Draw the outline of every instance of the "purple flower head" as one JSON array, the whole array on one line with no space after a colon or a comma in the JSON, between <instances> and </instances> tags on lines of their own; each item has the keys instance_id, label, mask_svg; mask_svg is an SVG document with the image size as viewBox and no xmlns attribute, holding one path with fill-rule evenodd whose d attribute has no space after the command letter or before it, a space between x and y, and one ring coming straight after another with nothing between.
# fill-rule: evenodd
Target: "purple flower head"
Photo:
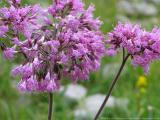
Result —
<instances>
[{"instance_id":1,"label":"purple flower head","mask_svg":"<svg viewBox=\"0 0 160 120\"><path fill-rule=\"evenodd\" d=\"M7 31L8 33L8 26L3 25L1 26L0 27L0 37L2 37Z\"/></svg>"},{"instance_id":2,"label":"purple flower head","mask_svg":"<svg viewBox=\"0 0 160 120\"><path fill-rule=\"evenodd\" d=\"M21 74L22 65L19 66L15 67L14 67L11 72L12 76L16 76Z\"/></svg>"},{"instance_id":3,"label":"purple flower head","mask_svg":"<svg viewBox=\"0 0 160 120\"><path fill-rule=\"evenodd\" d=\"M5 8L0 8L0 15L2 16L0 22L1 22L0 27L0 35L5 33L9 30L6 28L10 28L10 31L14 31L12 32L13 36L17 35L18 33L22 33L25 37L30 38L32 32L40 27L38 23L37 18L39 14L38 12L40 12L40 7L38 5L32 6L20 7L16 7L12 5L8 8L4 7ZM2 30L3 28L3 32L1 32ZM2 23L2 27L1 25Z\"/></svg>"},{"instance_id":4,"label":"purple flower head","mask_svg":"<svg viewBox=\"0 0 160 120\"><path fill-rule=\"evenodd\" d=\"M148 72L149 68L149 64L153 61L157 59L159 59L160 51L160 41L160 30L156 28L155 28L150 32L147 31L143 29L138 25L133 25L129 23L124 24L120 23L114 28L114 30L110 33L108 34L109 38L107 42L108 47L107 54L110 55L115 55L119 49L125 49L131 56L133 65L137 66L138 65L142 66L144 68L145 72Z\"/></svg>"},{"instance_id":5,"label":"purple flower head","mask_svg":"<svg viewBox=\"0 0 160 120\"><path fill-rule=\"evenodd\" d=\"M13 59L14 57L15 52L16 54L15 48L5 48L3 51L3 55L5 59Z\"/></svg>"},{"instance_id":6,"label":"purple flower head","mask_svg":"<svg viewBox=\"0 0 160 120\"><path fill-rule=\"evenodd\" d=\"M86 10L84 9L83 4L80 0L56 0L53 5L49 8L48 13L45 13L45 18L44 22L47 23L39 29L31 32L30 38L22 42L17 38L12 39L12 42L16 44L19 48L22 55L25 57L26 61L20 66L13 69L12 74L21 76L21 80L19 84L18 83L18 87L21 91L30 92L53 92L59 90L61 83L61 79L64 77L68 77L74 84L79 80L84 80L88 79L90 73L96 71L100 66L100 62L105 53L104 41L104 37L99 30L101 24L100 20L93 18L93 12L94 8L90 7ZM47 14L52 15L50 16L54 18L47 17Z\"/></svg>"},{"instance_id":7,"label":"purple flower head","mask_svg":"<svg viewBox=\"0 0 160 120\"><path fill-rule=\"evenodd\" d=\"M55 1L52 6L49 7L49 12L52 16L56 17L54 16L59 17L64 17L69 14L74 15L75 15L83 11L85 9L83 8L84 4L80 1L82 0L55 0Z\"/></svg>"},{"instance_id":8,"label":"purple flower head","mask_svg":"<svg viewBox=\"0 0 160 120\"><path fill-rule=\"evenodd\" d=\"M9 4L14 6L17 7L20 5L21 1L22 0L7 0Z\"/></svg>"}]
</instances>

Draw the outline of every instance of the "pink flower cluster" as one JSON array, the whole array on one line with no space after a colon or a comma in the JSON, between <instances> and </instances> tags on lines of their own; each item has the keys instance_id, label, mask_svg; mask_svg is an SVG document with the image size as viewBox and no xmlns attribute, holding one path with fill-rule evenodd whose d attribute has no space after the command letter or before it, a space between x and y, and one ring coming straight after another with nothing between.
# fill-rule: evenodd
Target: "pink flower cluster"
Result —
<instances>
[{"instance_id":1,"label":"pink flower cluster","mask_svg":"<svg viewBox=\"0 0 160 120\"><path fill-rule=\"evenodd\" d=\"M93 18L93 12L94 8L95 7L91 6L85 11L84 6L81 0L57 0L49 7L47 12L40 14L40 7L35 6L31 6L21 7L19 0L10 0L10 8L1 8L0 11L1 18L0 23L0 37L10 38L11 44L12 42L12 47L7 47L4 42L1 47L3 51L4 57L9 59L13 58L15 53L20 54L24 56L25 60L22 64L16 67L12 71L13 76L20 75L22 79L21 80L18 85L19 90L26 92L53 92L58 90L60 86L60 80L67 77L71 79L74 84L79 80L84 80L88 79L89 73L95 71L99 68L101 59L104 55L105 51L104 42L104 37L99 30L101 23L98 18L96 19ZM39 15L43 15L44 20L42 23L38 23L43 17Z\"/></svg>"},{"instance_id":2,"label":"pink flower cluster","mask_svg":"<svg viewBox=\"0 0 160 120\"><path fill-rule=\"evenodd\" d=\"M131 56L133 65L137 66L138 65L142 66L144 68L145 72L148 72L149 68L149 64L153 61L159 59L160 55L160 30L157 28L152 28L154 29L150 32L146 31L146 30L141 28L139 25L135 25L128 23L125 24L119 23L114 29L111 33L108 34L109 37L107 43L108 47L107 50L107 54L113 56L111 55L115 55L120 48L125 49Z\"/></svg>"},{"instance_id":3,"label":"pink flower cluster","mask_svg":"<svg viewBox=\"0 0 160 120\"><path fill-rule=\"evenodd\" d=\"M69 14L73 15L77 15L78 12L80 12L84 11L84 5L81 0L55 0L55 3L53 5L49 7L49 13L54 17L59 17L57 16L64 17L66 16L64 15L69 15Z\"/></svg>"},{"instance_id":4,"label":"pink flower cluster","mask_svg":"<svg viewBox=\"0 0 160 120\"><path fill-rule=\"evenodd\" d=\"M22 38L29 39L31 36L32 32L40 28L40 26L38 23L37 19L39 15L40 8L38 5L32 6L20 7L20 0L8 0L9 4L9 5L8 9L7 7L0 8L0 36L2 40L1 41L1 48L3 51L3 56L7 59L11 59L15 56L13 55L19 51L16 51L17 46L21 48L22 42L22 40L20 43L20 39L24 39ZM6 42L6 38L10 44L11 42L12 47L10 48L8 48L5 44Z\"/></svg>"},{"instance_id":5,"label":"pink flower cluster","mask_svg":"<svg viewBox=\"0 0 160 120\"><path fill-rule=\"evenodd\" d=\"M13 5L11 4L9 8L3 7L5 8L0 8L0 37L5 36L5 33L10 32L10 34L15 35L15 36L20 33L21 33L25 35L25 37L30 38L31 34L34 30L39 28L39 26L37 23L36 25L38 13L40 9L41 8L37 5L33 6L19 7L18 8L15 4Z\"/></svg>"}]
</instances>

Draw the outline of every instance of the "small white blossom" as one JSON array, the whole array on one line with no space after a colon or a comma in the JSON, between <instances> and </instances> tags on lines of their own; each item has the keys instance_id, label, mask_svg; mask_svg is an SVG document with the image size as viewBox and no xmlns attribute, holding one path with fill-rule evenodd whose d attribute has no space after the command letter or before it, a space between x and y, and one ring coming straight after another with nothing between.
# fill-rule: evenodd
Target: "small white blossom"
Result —
<instances>
[{"instance_id":1,"label":"small white blossom","mask_svg":"<svg viewBox=\"0 0 160 120\"><path fill-rule=\"evenodd\" d=\"M65 92L65 97L66 97L72 100L77 100L77 101L85 97L86 96L86 92L87 92L86 88L82 87L84 86L79 85L75 85L71 84L72 85L68 85L67 88Z\"/></svg>"},{"instance_id":2,"label":"small white blossom","mask_svg":"<svg viewBox=\"0 0 160 120\"><path fill-rule=\"evenodd\" d=\"M151 0L156 4L160 4L160 0Z\"/></svg>"},{"instance_id":3,"label":"small white blossom","mask_svg":"<svg viewBox=\"0 0 160 120\"><path fill-rule=\"evenodd\" d=\"M153 4L150 4L145 2L141 2L139 3L135 3L134 6L136 11L141 14L146 15L152 16L157 15L158 12L156 8Z\"/></svg>"},{"instance_id":4,"label":"small white blossom","mask_svg":"<svg viewBox=\"0 0 160 120\"><path fill-rule=\"evenodd\" d=\"M99 94L95 94L97 95L90 96L86 98L85 102L85 106L88 111L89 111L92 116L94 116L98 111L101 105L105 98L105 95ZM115 105L115 98L111 96L110 97L105 107L114 107Z\"/></svg>"},{"instance_id":5,"label":"small white blossom","mask_svg":"<svg viewBox=\"0 0 160 120\"><path fill-rule=\"evenodd\" d=\"M88 112L86 109L82 108L79 108L75 110L74 113L75 120L88 120L89 117Z\"/></svg>"},{"instance_id":6,"label":"small white blossom","mask_svg":"<svg viewBox=\"0 0 160 120\"><path fill-rule=\"evenodd\" d=\"M129 101L127 98L117 98L115 102L115 103L118 108L121 108L126 109L128 107Z\"/></svg>"},{"instance_id":7,"label":"small white blossom","mask_svg":"<svg viewBox=\"0 0 160 120\"><path fill-rule=\"evenodd\" d=\"M120 11L123 11L127 13L127 14L131 14L131 15L135 13L135 12L134 8L131 2L127 0L128 1L120 1L118 5L118 9L119 7Z\"/></svg>"}]
</instances>

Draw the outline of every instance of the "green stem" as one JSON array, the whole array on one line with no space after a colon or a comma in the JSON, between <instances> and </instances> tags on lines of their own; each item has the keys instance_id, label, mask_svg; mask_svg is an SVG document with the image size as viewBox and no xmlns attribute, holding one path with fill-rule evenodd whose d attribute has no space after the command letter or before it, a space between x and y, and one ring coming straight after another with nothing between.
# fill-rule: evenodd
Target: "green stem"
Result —
<instances>
[{"instance_id":1,"label":"green stem","mask_svg":"<svg viewBox=\"0 0 160 120\"><path fill-rule=\"evenodd\" d=\"M124 58L121 65L119 70L116 76L111 85L109 89L109 91L106 96L105 99L102 104L99 110L94 119L95 120L97 120L105 106L111 94L114 87L118 80L118 78L119 78L122 71L126 63L126 62L128 59L130 55L129 54L125 57Z\"/></svg>"},{"instance_id":2,"label":"green stem","mask_svg":"<svg viewBox=\"0 0 160 120\"><path fill-rule=\"evenodd\" d=\"M49 103L48 116L48 120L52 120L52 113L53 101L53 94L51 93L49 93Z\"/></svg>"}]
</instances>

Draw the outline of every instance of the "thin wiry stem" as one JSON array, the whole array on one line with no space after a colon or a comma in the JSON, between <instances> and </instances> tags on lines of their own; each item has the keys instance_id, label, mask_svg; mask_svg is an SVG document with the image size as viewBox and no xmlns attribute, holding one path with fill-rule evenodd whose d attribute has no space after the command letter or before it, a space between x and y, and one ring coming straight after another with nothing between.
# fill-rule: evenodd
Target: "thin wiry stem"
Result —
<instances>
[{"instance_id":1,"label":"thin wiry stem","mask_svg":"<svg viewBox=\"0 0 160 120\"><path fill-rule=\"evenodd\" d=\"M123 62L125 58L125 49L123 47Z\"/></svg>"},{"instance_id":2,"label":"thin wiry stem","mask_svg":"<svg viewBox=\"0 0 160 120\"><path fill-rule=\"evenodd\" d=\"M48 111L48 120L52 120L52 113L53 101L53 94L51 93L49 93L49 104L48 108L49 106Z\"/></svg>"},{"instance_id":3,"label":"thin wiry stem","mask_svg":"<svg viewBox=\"0 0 160 120\"><path fill-rule=\"evenodd\" d=\"M109 91L106 96L105 99L102 104L99 110L94 119L95 120L97 120L105 106L111 94L114 87L118 80L118 78L119 78L122 71L126 63L126 62L128 59L130 55L129 54L125 57L124 58L121 65L119 70L116 76L111 85L109 89ZM123 54L124 54L124 53L123 52Z\"/></svg>"}]
</instances>

